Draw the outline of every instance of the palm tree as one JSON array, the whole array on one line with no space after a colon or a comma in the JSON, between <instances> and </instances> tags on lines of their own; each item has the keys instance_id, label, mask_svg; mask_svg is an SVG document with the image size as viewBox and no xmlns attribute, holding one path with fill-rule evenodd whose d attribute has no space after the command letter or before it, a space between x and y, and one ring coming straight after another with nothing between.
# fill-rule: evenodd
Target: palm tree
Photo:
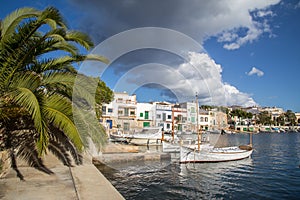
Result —
<instances>
[{"instance_id":1,"label":"palm tree","mask_svg":"<svg viewBox=\"0 0 300 200\"><path fill-rule=\"evenodd\" d=\"M81 55L78 46L90 49L93 45L88 36L80 32L68 30L65 22L57 9L50 7L42 11L39 11L32 8L22 8L15 11L6 17L0 24L0 144L0 148L5 149L9 151L12 163L12 167L16 170L19 178L23 179L22 174L18 171L16 163L16 156L23 158L32 166L47 173L53 173L43 165L41 157L48 150L58 157L65 165L71 166L72 162L69 155L70 153L76 164L82 164L82 158L80 154L83 150L86 143L86 138L80 134L74 123L72 109L72 89L77 73L72 64L80 62L86 59L92 59L104 62L108 62L104 57L92 55ZM45 33L40 30L47 30Z\"/></svg>"}]
</instances>

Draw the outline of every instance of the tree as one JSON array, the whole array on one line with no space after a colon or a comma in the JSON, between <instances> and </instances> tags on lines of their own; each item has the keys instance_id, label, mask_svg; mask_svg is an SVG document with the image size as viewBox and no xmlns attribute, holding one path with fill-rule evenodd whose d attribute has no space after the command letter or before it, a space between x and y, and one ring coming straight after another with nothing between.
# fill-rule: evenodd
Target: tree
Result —
<instances>
[{"instance_id":1,"label":"tree","mask_svg":"<svg viewBox=\"0 0 300 200\"><path fill-rule=\"evenodd\" d=\"M280 116L276 118L277 125L278 124L282 126L285 125L285 114L281 114Z\"/></svg>"},{"instance_id":2,"label":"tree","mask_svg":"<svg viewBox=\"0 0 300 200\"><path fill-rule=\"evenodd\" d=\"M232 110L230 113L230 116L237 116L238 118L247 119L251 119L253 117L252 113L249 113L243 110L239 109L234 109L236 110Z\"/></svg>"},{"instance_id":3,"label":"tree","mask_svg":"<svg viewBox=\"0 0 300 200\"><path fill-rule=\"evenodd\" d=\"M52 152L66 165L71 166L70 153L76 164L82 164L82 158L80 154L83 151L86 144L86 136L80 133L74 123L72 109L72 92L75 79L78 75L72 64L88 59L99 60L97 61L108 62L104 57L92 55L82 55L77 47L80 46L89 49L94 45L88 36L80 32L68 30L66 25L58 10L52 7L49 7L42 11L36 10L32 8L25 8L19 9L7 16L0 24L0 129L0 148L9 151L12 162L12 166L17 172L18 178L23 179L22 175L17 168L15 156L19 156L27 161L29 165L47 173L53 173L43 165L42 156L48 150ZM109 92L101 100L100 93L101 87L109 91L102 82L98 81L98 104L102 101L110 101Z\"/></svg>"},{"instance_id":4,"label":"tree","mask_svg":"<svg viewBox=\"0 0 300 200\"><path fill-rule=\"evenodd\" d=\"M271 125L271 118L270 114L266 111L262 111L264 112L260 112L258 115L258 122L263 125Z\"/></svg>"},{"instance_id":5,"label":"tree","mask_svg":"<svg viewBox=\"0 0 300 200\"><path fill-rule=\"evenodd\" d=\"M295 112L294 114L291 110L287 110L285 114L284 115L287 120L288 123L289 121L289 125L292 125L293 126L297 124L296 121L297 118L296 117Z\"/></svg>"}]
</instances>

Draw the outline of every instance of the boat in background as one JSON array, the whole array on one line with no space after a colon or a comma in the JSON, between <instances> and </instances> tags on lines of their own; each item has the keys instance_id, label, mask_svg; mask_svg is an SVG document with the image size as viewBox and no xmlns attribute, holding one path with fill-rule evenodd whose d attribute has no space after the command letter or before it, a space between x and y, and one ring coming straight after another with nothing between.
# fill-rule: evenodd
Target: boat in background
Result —
<instances>
[{"instance_id":1,"label":"boat in background","mask_svg":"<svg viewBox=\"0 0 300 200\"><path fill-rule=\"evenodd\" d=\"M117 132L113 132L109 134L109 137L110 141L115 142L127 142L126 138L125 137L125 136L122 131L118 130Z\"/></svg>"},{"instance_id":2,"label":"boat in background","mask_svg":"<svg viewBox=\"0 0 300 200\"><path fill-rule=\"evenodd\" d=\"M160 127L144 127L140 132L134 133L133 134L124 136L125 137L127 142L131 144L138 145L147 145L145 146L154 145L161 145L161 142L163 138L162 128Z\"/></svg>"}]
</instances>

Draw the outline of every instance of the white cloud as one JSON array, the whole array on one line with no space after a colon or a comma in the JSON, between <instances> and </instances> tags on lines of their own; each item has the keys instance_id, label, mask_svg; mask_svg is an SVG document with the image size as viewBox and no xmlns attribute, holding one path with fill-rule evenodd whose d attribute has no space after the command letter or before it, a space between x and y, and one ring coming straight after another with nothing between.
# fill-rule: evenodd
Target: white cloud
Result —
<instances>
[{"instance_id":1,"label":"white cloud","mask_svg":"<svg viewBox=\"0 0 300 200\"><path fill-rule=\"evenodd\" d=\"M191 37L201 44L204 44L207 39L211 37L216 37L218 42L222 44L225 49L232 50L237 49L246 44L256 41L264 34L269 34L269 36L273 36L269 20L275 15L271 10L271 6L280 3L280 0L253 0L249 1L231 0L189 0L189 2L178 0L166 0L162 1L156 0L151 1L133 0L120 2L108 0L87 0L88 3L84 4L79 0L70 0L80 8L81 13L85 13L85 17L81 18L79 22L82 28L92 36L96 42L100 42L113 35L129 29L140 27L160 27L167 28L181 32ZM129 82L138 86L148 83L160 83L181 95L189 97L193 96L195 91L199 91L201 95L203 103L211 103L215 105L233 104L244 105L256 104L250 95L239 91L236 87L222 81L222 70L221 66L217 64L205 53L189 53L188 61L177 66L173 70L167 67L146 65L137 70L130 71L133 65L127 64L121 69L117 70L124 71L129 70L127 74L128 78L124 77L125 83ZM246 74L251 75L263 76L263 72L255 68ZM111 49L119 49L119 46L110 46ZM129 73L136 74L130 78ZM174 45L181 47L178 43L174 43ZM157 38L161 38L158 34Z\"/></svg>"},{"instance_id":2,"label":"white cloud","mask_svg":"<svg viewBox=\"0 0 300 200\"><path fill-rule=\"evenodd\" d=\"M268 10L259 10L256 14L257 17L263 17L270 16L274 16L274 13L272 11Z\"/></svg>"},{"instance_id":3,"label":"white cloud","mask_svg":"<svg viewBox=\"0 0 300 200\"><path fill-rule=\"evenodd\" d=\"M255 75L259 76L259 77L264 75L264 72L254 67L252 67L251 71L250 71L246 74L250 76L253 75Z\"/></svg>"},{"instance_id":4,"label":"white cloud","mask_svg":"<svg viewBox=\"0 0 300 200\"><path fill-rule=\"evenodd\" d=\"M142 86L152 83L158 84L170 90L170 97L175 95L178 101L190 101L194 100L195 93L197 92L199 97L199 101L201 104L220 105L240 105L245 106L256 105L256 104L249 94L241 92L235 87L223 82L222 77L222 67L205 53L201 53L189 52L186 62L185 62L177 66L171 67L155 63L149 63L134 68L128 71L124 76L119 79L119 83L116 84L115 91L122 91L124 90L132 92ZM163 95L169 95L166 91ZM152 87L156 85L152 85L147 87Z\"/></svg>"}]
</instances>

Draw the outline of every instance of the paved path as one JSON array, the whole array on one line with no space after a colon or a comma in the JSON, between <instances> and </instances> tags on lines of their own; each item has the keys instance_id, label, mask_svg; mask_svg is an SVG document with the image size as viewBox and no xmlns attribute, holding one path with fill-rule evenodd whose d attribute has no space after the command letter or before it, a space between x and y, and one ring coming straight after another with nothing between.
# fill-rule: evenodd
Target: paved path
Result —
<instances>
[{"instance_id":1,"label":"paved path","mask_svg":"<svg viewBox=\"0 0 300 200\"><path fill-rule=\"evenodd\" d=\"M55 174L49 175L22 164L19 169L24 176L25 181L21 181L16 176L16 174L12 169L6 177L0 180L0 199L7 200L69 200L94 200L103 199L108 200L112 199L115 200L124 199L120 194L102 174L97 169L93 164L87 162L83 165L69 168L63 165L51 155L47 155L46 164Z\"/></svg>"}]
</instances>

